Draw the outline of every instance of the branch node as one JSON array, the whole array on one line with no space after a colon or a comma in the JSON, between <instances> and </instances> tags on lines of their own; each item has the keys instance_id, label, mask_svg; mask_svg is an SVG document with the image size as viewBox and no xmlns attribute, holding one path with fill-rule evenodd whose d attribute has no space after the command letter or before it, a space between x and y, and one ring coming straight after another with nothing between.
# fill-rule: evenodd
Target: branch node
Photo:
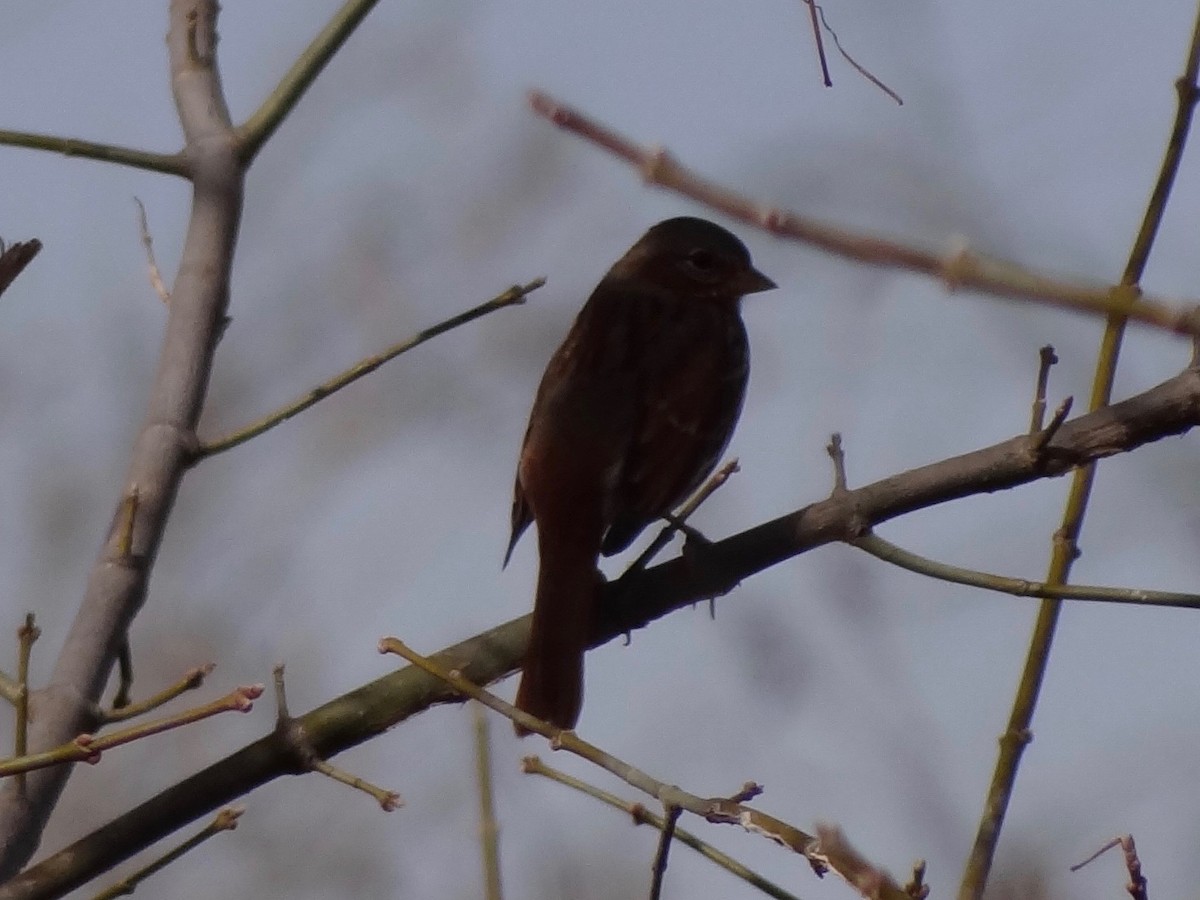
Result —
<instances>
[{"instance_id":1,"label":"branch node","mask_svg":"<svg viewBox=\"0 0 1200 900\"><path fill-rule=\"evenodd\" d=\"M1045 428L1033 435L1031 443L1031 450L1039 462L1043 462L1047 454L1048 446L1067 419L1073 404L1073 396L1068 396L1057 408L1049 423Z\"/></svg>"}]
</instances>

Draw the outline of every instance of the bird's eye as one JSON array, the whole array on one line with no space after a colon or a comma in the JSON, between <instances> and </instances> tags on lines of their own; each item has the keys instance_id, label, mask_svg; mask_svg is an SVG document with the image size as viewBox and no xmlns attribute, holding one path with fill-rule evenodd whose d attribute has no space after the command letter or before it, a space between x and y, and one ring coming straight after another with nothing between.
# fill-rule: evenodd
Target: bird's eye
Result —
<instances>
[{"instance_id":1,"label":"bird's eye","mask_svg":"<svg viewBox=\"0 0 1200 900\"><path fill-rule=\"evenodd\" d=\"M716 259L715 254L707 250L698 248L691 251L687 257L689 264L699 271L707 273L712 271L716 265Z\"/></svg>"}]
</instances>

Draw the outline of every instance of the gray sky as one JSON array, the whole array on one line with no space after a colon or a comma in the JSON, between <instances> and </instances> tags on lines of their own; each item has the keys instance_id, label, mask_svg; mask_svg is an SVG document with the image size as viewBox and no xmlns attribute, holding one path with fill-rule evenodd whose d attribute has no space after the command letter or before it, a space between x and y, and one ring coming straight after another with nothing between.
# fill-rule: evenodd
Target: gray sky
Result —
<instances>
[{"instance_id":1,"label":"gray sky","mask_svg":"<svg viewBox=\"0 0 1200 900\"><path fill-rule=\"evenodd\" d=\"M227 335L220 348L203 433L211 436L275 407L364 355L537 274L550 281L531 301L443 337L261 439L202 465L185 483L134 639L142 695L207 659L219 663L206 694L269 677L273 661L287 660L292 709L305 710L388 670L374 644L391 632L429 652L529 609L537 557L530 537L501 574L515 454L540 370L598 276L652 222L703 209L643 186L625 166L530 115L523 92L537 86L742 191L827 220L945 248L953 242L1064 274L1102 280L1118 277L1162 156L1193 13L1189 3L828 3L828 19L853 54L906 99L899 108L832 55L834 89L822 88L803 4L654 0L381 3L265 150L250 176ZM841 547L828 547L756 576L719 604L717 620L685 611L591 655L581 733L654 774L701 794L729 793L750 778L766 785L759 806L802 827L836 821L868 856L900 875L923 856L936 894L952 891L972 838L1036 603L932 583ZM1059 349L1050 395L1086 398L1100 323L1062 313L944 291L926 279L859 268L736 226L779 289L745 305L754 358L749 398L731 449L744 468L696 519L719 538L825 496L832 480L823 448L831 431L843 431L853 484L996 442L1025 428L1040 344ZM161 176L0 147L0 235L41 238L47 248L0 303L0 612L12 627L33 607L45 632L33 668L44 677L73 612L115 500L151 374L164 314L146 279L133 196L145 202L164 275L173 275L187 214L186 186ZM1197 880L1199 619L1191 612L1068 605L998 857L1000 872L1042 871L1055 897L1117 896L1126 877L1116 855L1072 876L1066 869L1116 833L1134 832L1156 894L1182 896ZM358 774L401 791L409 806L385 817L365 798L314 776L276 783L251 795L242 826L154 880L151 896L479 897L468 714L440 708L339 760ZM9 1L0 47L0 125L173 151L180 140L165 73L165 4ZM628 898L645 892L655 836L575 795L517 772L520 755L548 750L495 724L504 874L509 897ZM1075 574L1078 582L1190 591L1199 575L1195 438L1183 437L1102 464ZM919 513L880 529L885 538L952 563L1041 578L1068 482L1059 480ZM75 776L43 849L57 846L271 728L271 705L115 753ZM335 7L331 2L226 2L219 49L234 118L249 114ZM1200 181L1193 151L1186 159L1144 285L1160 295L1196 298ZM763 840L694 822L687 825L804 897L851 895ZM1149 387L1187 364L1186 343L1134 329L1123 353L1118 395ZM667 897L752 897L752 890L680 847L672 856ZM553 763L608 785L610 779L556 753Z\"/></svg>"}]
</instances>

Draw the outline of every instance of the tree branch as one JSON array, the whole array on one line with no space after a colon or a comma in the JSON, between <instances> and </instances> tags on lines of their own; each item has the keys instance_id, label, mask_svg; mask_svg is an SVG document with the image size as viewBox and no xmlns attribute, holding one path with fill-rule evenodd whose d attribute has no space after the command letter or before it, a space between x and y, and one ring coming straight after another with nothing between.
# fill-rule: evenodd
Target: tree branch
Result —
<instances>
[{"instance_id":1,"label":"tree branch","mask_svg":"<svg viewBox=\"0 0 1200 900\"><path fill-rule=\"evenodd\" d=\"M731 217L784 238L807 244L841 257L874 266L919 272L941 279L949 290L965 289L1004 298L1034 301L1057 307L1103 315L1117 314L1176 333L1200 336L1200 308L1195 300L1184 303L1141 297L1138 289L1070 282L1035 273L1021 267L958 248L942 254L876 236L853 232L755 201L701 177L681 165L666 150L646 148L542 92L534 91L528 97L534 111L558 126L583 137L634 166L646 182L679 193Z\"/></svg>"},{"instance_id":2,"label":"tree branch","mask_svg":"<svg viewBox=\"0 0 1200 900\"><path fill-rule=\"evenodd\" d=\"M1030 727L1048 663L1062 601L1058 599L1046 599L1041 602L1005 732L1000 739L1000 749L958 893L959 900L979 900L983 895L1023 752L1030 740ZM1132 296L1136 295L1178 168L1200 90L1196 80L1200 71L1200 6L1198 10L1184 70L1176 84L1178 104L1171 136L1140 228L1123 274L1121 285ZM1095 465L1085 465L1074 474L1059 529L1055 532L1046 582L1050 584L1066 584L1078 552L1077 542L1086 512L1095 475ZM1098 351L1089 409L1098 411L1109 404L1127 317L1116 310L1108 318Z\"/></svg>"},{"instance_id":3,"label":"tree branch","mask_svg":"<svg viewBox=\"0 0 1200 900\"><path fill-rule=\"evenodd\" d=\"M0 146L4 145L57 153L70 157L76 157L112 163L138 169L189 178L188 158L185 153L167 154L52 135L0 129Z\"/></svg>"},{"instance_id":4,"label":"tree branch","mask_svg":"<svg viewBox=\"0 0 1200 900\"><path fill-rule=\"evenodd\" d=\"M130 622L144 601L150 574L180 482L196 450L195 428L207 387L215 345L227 305L230 268L241 211L244 179L216 65L216 0L172 0L167 41L174 97L183 128L194 187L190 221L169 309L163 342L145 417L133 446L129 468L119 494L124 497L136 489L139 500L129 553L120 552L119 513L90 573L82 603L55 664L48 686L34 697L37 716L30 733L33 750L55 747L94 729L98 722L98 701ZM0 795L0 879L15 874L35 850L48 817L72 768L60 766L29 775L23 798L9 784Z\"/></svg>"},{"instance_id":5,"label":"tree branch","mask_svg":"<svg viewBox=\"0 0 1200 900\"><path fill-rule=\"evenodd\" d=\"M606 616L594 625L589 646L598 646L676 610L721 592L729 585L812 548L861 534L863 529L913 511L967 496L1000 490L1063 474L1078 466L1186 431L1200 424L1200 371L1190 369L1144 393L1065 423L1041 454L1030 449L1031 435L1021 434L992 446L905 472L810 505L706 547L702 568L678 558L608 585L600 607ZM87 881L187 823L273 779L297 772L294 756L275 734L270 734L166 790L0 886L0 900L56 896ZM462 699L438 679L409 665L325 704L298 719L322 759L364 742L433 705ZM523 616L441 651L432 660L447 670L457 669L474 684L490 684L518 669L528 640L529 616Z\"/></svg>"}]
</instances>

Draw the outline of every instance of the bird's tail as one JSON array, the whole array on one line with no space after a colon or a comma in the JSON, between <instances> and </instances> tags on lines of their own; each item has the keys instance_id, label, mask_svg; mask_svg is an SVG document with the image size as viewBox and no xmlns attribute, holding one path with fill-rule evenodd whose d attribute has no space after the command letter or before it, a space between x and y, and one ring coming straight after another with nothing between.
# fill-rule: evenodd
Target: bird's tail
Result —
<instances>
[{"instance_id":1,"label":"bird's tail","mask_svg":"<svg viewBox=\"0 0 1200 900\"><path fill-rule=\"evenodd\" d=\"M540 568L530 637L515 703L519 709L564 729L574 728L580 714L583 694L584 657L599 589L604 583L593 558L568 562L542 558ZM518 736L529 734L528 730L516 726Z\"/></svg>"}]
</instances>

